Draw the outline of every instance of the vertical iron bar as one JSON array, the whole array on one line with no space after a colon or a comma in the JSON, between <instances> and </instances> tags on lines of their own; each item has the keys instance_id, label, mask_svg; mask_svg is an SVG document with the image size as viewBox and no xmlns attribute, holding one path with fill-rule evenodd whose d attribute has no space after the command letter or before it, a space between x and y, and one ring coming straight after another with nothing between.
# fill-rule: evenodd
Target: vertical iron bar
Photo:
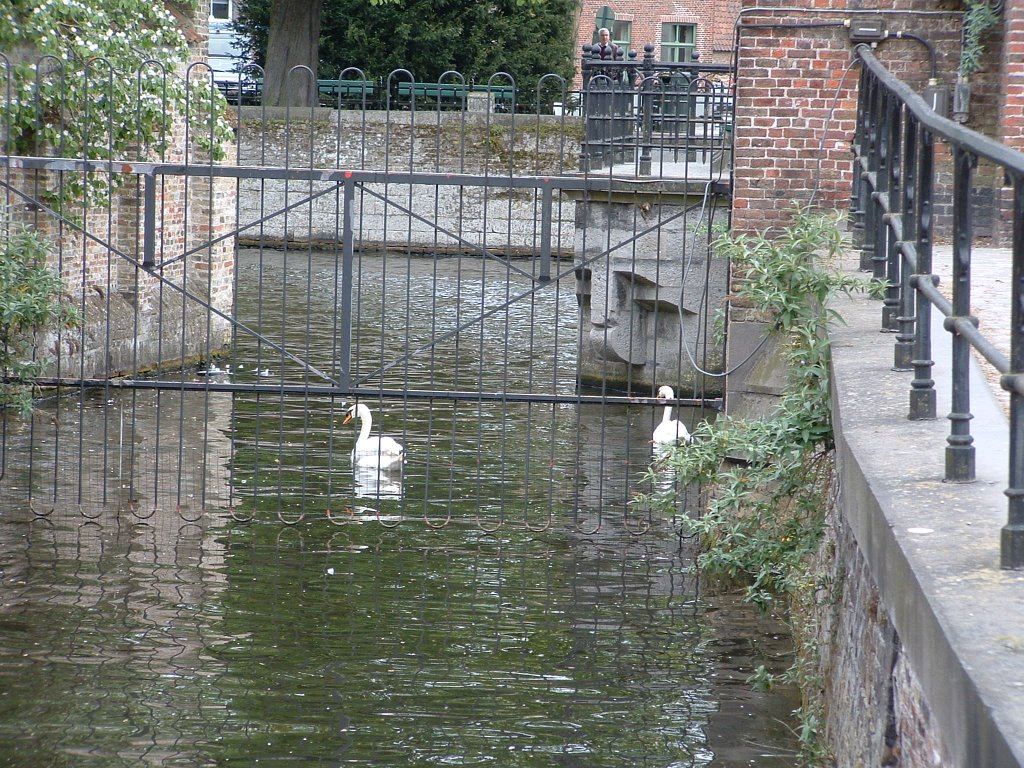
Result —
<instances>
[{"instance_id":1,"label":"vertical iron bar","mask_svg":"<svg viewBox=\"0 0 1024 768\"><path fill-rule=\"evenodd\" d=\"M544 283L549 282L551 277L551 226L553 194L551 184L545 184L542 190L541 230L539 280Z\"/></svg>"},{"instance_id":2,"label":"vertical iron bar","mask_svg":"<svg viewBox=\"0 0 1024 768\"><path fill-rule=\"evenodd\" d=\"M654 64L653 45L649 43L644 45L644 53L642 67L641 113L642 125L642 137L641 152L639 162L639 174L643 176L650 176L652 169L652 123L653 117L652 112L654 93Z\"/></svg>"},{"instance_id":3,"label":"vertical iron bar","mask_svg":"<svg viewBox=\"0 0 1024 768\"><path fill-rule=\"evenodd\" d=\"M895 134L898 143L902 132L902 145L898 154L898 166L894 173L899 191L899 200L893 199L893 206L898 207L902 227L901 236L903 242L915 242L918 222L915 215L916 199L916 138L917 134L916 123L910 110L903 110L900 122L900 131ZM912 370L916 292L912 285L913 276L916 272L916 264L909 264L897 242L895 257L899 260L901 281L899 312L897 318L897 334L894 349L894 370L903 371Z\"/></svg>"},{"instance_id":4,"label":"vertical iron bar","mask_svg":"<svg viewBox=\"0 0 1024 768\"><path fill-rule=\"evenodd\" d=\"M583 45L583 51L581 61L581 92L580 96L581 112L584 123L584 135L581 144L581 169L585 174L594 169L591 157L593 142L594 122L591 116L592 100L590 93L590 82L592 78L591 63L591 44Z\"/></svg>"},{"instance_id":5,"label":"vertical iron bar","mask_svg":"<svg viewBox=\"0 0 1024 768\"><path fill-rule=\"evenodd\" d=\"M911 383L909 420L935 419L937 414L935 383L930 374L935 363L931 358L931 301L920 292L916 292L917 315L913 365L915 378ZM917 208L914 214L917 239L916 243L918 280L934 280L932 273L932 200L934 184L934 138L927 129L917 126L920 133L917 174L918 192Z\"/></svg>"},{"instance_id":6,"label":"vertical iron bar","mask_svg":"<svg viewBox=\"0 0 1024 768\"><path fill-rule=\"evenodd\" d=\"M143 176L144 199L143 226L143 268L152 269L155 265L156 241L156 195L155 174L148 173Z\"/></svg>"},{"instance_id":7,"label":"vertical iron bar","mask_svg":"<svg viewBox=\"0 0 1024 768\"><path fill-rule=\"evenodd\" d=\"M898 313L900 283L898 262L893 253L894 238L888 226L889 214L893 206L892 173L894 155L892 121L893 105L898 103L894 94L887 90L882 94L879 113L880 123L878 128L879 140L879 160L877 172L876 199L880 204L875 220L876 230L874 260L876 264L875 274L883 273L887 282L882 312L882 329L885 333L896 329L895 319Z\"/></svg>"},{"instance_id":8,"label":"vertical iron bar","mask_svg":"<svg viewBox=\"0 0 1024 768\"><path fill-rule=\"evenodd\" d=\"M1010 373L1004 379L1003 386L1010 391L1010 429L1008 486L1005 492L1009 499L1007 524L1001 529L1001 568L1014 569L1024 567L1024 397L1009 384L1020 378L1024 369L1024 265L1024 178L1016 175L1013 180L1014 189L1013 210L1013 249L1011 319L1011 342Z\"/></svg>"},{"instance_id":9,"label":"vertical iron bar","mask_svg":"<svg viewBox=\"0 0 1024 768\"><path fill-rule=\"evenodd\" d=\"M950 435L947 439L945 479L954 482L968 482L975 480L975 451L969 425L971 419L969 377L971 348L969 342L958 334L952 321L970 319L970 273L972 226L971 195L972 173L978 158L963 147L954 147L953 250L952 278L953 306L952 316L946 320L946 328L952 332L952 409L948 417L951 423Z\"/></svg>"},{"instance_id":10,"label":"vertical iron bar","mask_svg":"<svg viewBox=\"0 0 1024 768\"><path fill-rule=\"evenodd\" d=\"M864 243L861 256L861 269L872 272L874 278L880 280L884 278L884 272L879 269L880 263L876 258L876 253L880 246L877 241L878 231L876 221L880 216L873 189L872 175L876 175L878 167L878 86L876 78L870 76L864 122L867 146L864 154L866 161L861 172L864 182L863 197L865 201Z\"/></svg>"},{"instance_id":11,"label":"vertical iron bar","mask_svg":"<svg viewBox=\"0 0 1024 768\"><path fill-rule=\"evenodd\" d=\"M351 384L352 318L352 302L354 259L354 211L355 183L350 173L346 173L346 177L343 184L342 239L342 256L341 317L338 327L340 336L338 341L339 361L339 385L342 390L349 391Z\"/></svg>"},{"instance_id":12,"label":"vertical iron bar","mask_svg":"<svg viewBox=\"0 0 1024 768\"><path fill-rule=\"evenodd\" d=\"M858 107L855 126L855 134L852 147L854 155L850 217L851 235L851 243L854 248L864 249L864 218L867 205L866 185L862 179L860 161L866 149L866 132L865 125L867 113L865 106L868 102L867 96L869 77L866 68L862 68L858 86Z\"/></svg>"}]
</instances>

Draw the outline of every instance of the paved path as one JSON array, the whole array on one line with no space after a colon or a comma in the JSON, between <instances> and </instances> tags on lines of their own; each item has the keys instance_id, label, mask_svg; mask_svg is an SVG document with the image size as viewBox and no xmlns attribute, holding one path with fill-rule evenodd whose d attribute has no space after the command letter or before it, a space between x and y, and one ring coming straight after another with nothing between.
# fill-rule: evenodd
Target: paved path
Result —
<instances>
[{"instance_id":1,"label":"paved path","mask_svg":"<svg viewBox=\"0 0 1024 768\"><path fill-rule=\"evenodd\" d=\"M596 170L590 175L597 176L609 173L612 177L640 181L663 180L718 181L728 181L730 172L727 167L723 169L720 163L712 163L709 158L703 162L696 160L686 162L666 161L656 160L652 162L651 174L645 176L639 175L636 162L613 165L611 169Z\"/></svg>"},{"instance_id":2,"label":"paved path","mask_svg":"<svg viewBox=\"0 0 1024 768\"><path fill-rule=\"evenodd\" d=\"M1010 324L1012 257L1009 249L983 248L973 248L971 259L971 311L979 319L979 328L1008 360L1010 355ZM952 247L948 246L936 246L933 250L933 270L940 278L940 290L951 299ZM975 357L1004 414L1008 417L1009 394L999 387L999 373L976 352Z\"/></svg>"}]
</instances>

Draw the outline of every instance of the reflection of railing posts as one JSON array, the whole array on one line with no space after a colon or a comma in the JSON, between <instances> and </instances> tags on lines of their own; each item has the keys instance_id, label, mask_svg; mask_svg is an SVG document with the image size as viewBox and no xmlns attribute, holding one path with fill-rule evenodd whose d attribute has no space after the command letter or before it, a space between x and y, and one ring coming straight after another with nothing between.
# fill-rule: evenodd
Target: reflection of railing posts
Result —
<instances>
[{"instance_id":1,"label":"reflection of railing posts","mask_svg":"<svg viewBox=\"0 0 1024 768\"><path fill-rule=\"evenodd\" d=\"M644 55L641 69L642 81L641 101L642 137L641 152L638 167L639 175L650 175L652 170L652 158L653 138L652 134L654 87L654 45L648 42L644 47Z\"/></svg>"}]
</instances>

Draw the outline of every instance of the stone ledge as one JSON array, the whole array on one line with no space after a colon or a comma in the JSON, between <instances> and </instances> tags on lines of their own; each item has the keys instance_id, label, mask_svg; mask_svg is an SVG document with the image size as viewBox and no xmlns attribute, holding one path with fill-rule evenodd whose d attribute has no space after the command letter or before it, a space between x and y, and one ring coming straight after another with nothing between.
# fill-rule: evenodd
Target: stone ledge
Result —
<instances>
[{"instance_id":1,"label":"stone ledge","mask_svg":"<svg viewBox=\"0 0 1024 768\"><path fill-rule=\"evenodd\" d=\"M927 422L907 420L910 374L892 371L892 335L879 333L881 310L879 302L858 297L837 299L833 305L847 323L833 327L833 408L841 489L840 510L854 534L877 585L883 606L898 633L905 655L919 680L941 742L956 767L1024 766L1024 572L999 569L999 535L1006 518L1008 426L991 393L977 370L971 383L973 420L971 424L977 450L977 481L966 485L942 482L949 410L949 337L937 322L934 353L939 419Z\"/></svg>"}]
</instances>

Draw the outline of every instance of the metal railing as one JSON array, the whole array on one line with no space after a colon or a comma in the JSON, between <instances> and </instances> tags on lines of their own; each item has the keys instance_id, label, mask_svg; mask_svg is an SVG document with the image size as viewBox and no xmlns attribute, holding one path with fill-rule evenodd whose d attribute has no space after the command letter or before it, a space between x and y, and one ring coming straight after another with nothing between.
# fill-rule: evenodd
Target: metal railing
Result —
<instances>
[{"instance_id":1,"label":"metal railing","mask_svg":"<svg viewBox=\"0 0 1024 768\"><path fill-rule=\"evenodd\" d=\"M969 375L972 347L999 371L1001 387L1010 394L1008 520L1001 533L1001 566L1007 569L1024 567L1024 304L1024 154L940 116L920 97L881 64L866 45L858 45L856 53L862 63L856 135L853 198L857 226L863 225L864 264L871 264L876 278L888 281L882 316L883 329L896 332L894 370L912 370L909 419L936 419L936 395L932 373L931 313L933 306L945 316L944 326L952 335L952 400L945 463L945 480L952 482L972 482L975 478L975 451L971 429ZM972 204L972 180L980 158L994 165L1004 173L1012 189L1013 259L1010 357L1009 361L979 330L977 320L971 316L971 256L975 208ZM941 189L936 179L934 151L936 142L946 142L952 151L952 299L948 299L939 291L933 270L934 200Z\"/></svg>"},{"instance_id":2,"label":"metal railing","mask_svg":"<svg viewBox=\"0 0 1024 768\"><path fill-rule=\"evenodd\" d=\"M654 456L653 426L666 404L652 396L656 384L671 382L688 428L723 403L702 377L719 359L710 324L726 288L705 235L724 217L723 210L616 190L618 179L576 173L579 120L549 114L351 109L327 116L319 109L243 107L233 112L222 163L213 161L199 130L163 84L171 72L142 73L126 92L163 95L153 114L171 116L175 140L158 149L139 138L139 124L124 135L110 131L115 78L78 78L78 91L48 57L40 74L14 67L0 52L0 234L30 228L45 242L48 261L81 322L75 327L34 339L37 419L0 418L0 510L34 519L71 509L83 517L194 523L228 514L235 523L250 520L402 523L543 529L570 524L577 533L595 534L623 521L636 536L667 523L633 501ZM386 470L353 459L357 434L344 415L356 399L372 408L375 425L406 447L405 462ZM214 99L205 70L185 84L186 106ZM607 225L603 211L624 203L639 206L650 209L627 224ZM29 384L0 369L0 386ZM565 81L552 74L549 81L565 104ZM388 82L414 82L403 70Z\"/></svg>"},{"instance_id":3,"label":"metal railing","mask_svg":"<svg viewBox=\"0 0 1024 768\"><path fill-rule=\"evenodd\" d=\"M585 117L585 136L582 154L584 168L591 171L631 164L636 175L648 176L720 174L731 166L733 111L732 66L723 64L671 63L654 61L654 45L646 44L642 60L631 50L626 59L606 60L599 59L596 47L584 46L581 68L583 84L583 113Z\"/></svg>"}]
</instances>

